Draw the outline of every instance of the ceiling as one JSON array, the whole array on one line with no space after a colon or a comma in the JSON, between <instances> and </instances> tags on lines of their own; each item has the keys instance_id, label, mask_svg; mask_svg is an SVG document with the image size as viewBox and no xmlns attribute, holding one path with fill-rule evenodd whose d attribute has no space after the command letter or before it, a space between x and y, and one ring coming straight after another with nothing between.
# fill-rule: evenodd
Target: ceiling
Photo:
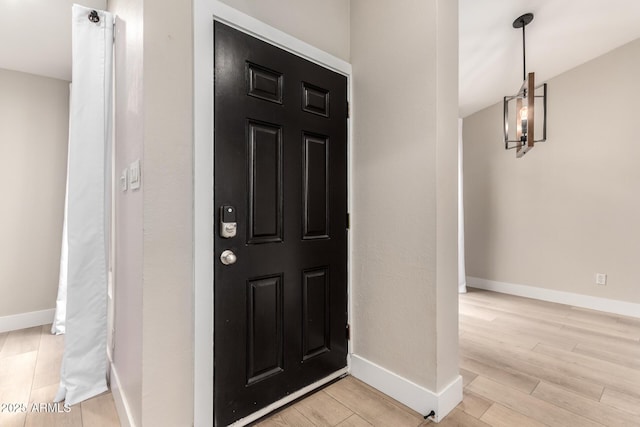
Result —
<instances>
[{"instance_id":1,"label":"ceiling","mask_svg":"<svg viewBox=\"0 0 640 427\"><path fill-rule=\"evenodd\" d=\"M526 28L526 52L527 72L536 72L536 82L542 82L640 37L640 0L459 0L459 113L461 118L501 101L503 96L515 94L522 84L522 30L512 28L513 21L521 15L530 12L534 13L534 19Z\"/></svg>"},{"instance_id":2,"label":"ceiling","mask_svg":"<svg viewBox=\"0 0 640 427\"><path fill-rule=\"evenodd\" d=\"M70 81L71 77L71 7L74 3L95 9L105 10L107 0L0 0L0 68L15 70Z\"/></svg>"},{"instance_id":3,"label":"ceiling","mask_svg":"<svg viewBox=\"0 0 640 427\"><path fill-rule=\"evenodd\" d=\"M520 15L531 11L535 16L533 22L526 27L528 71L536 71L536 81L542 82L635 39L640 38L640 0L459 0L459 94L460 118L501 101L502 97L516 92L522 83L522 33L512 27L512 22ZM71 81L71 4L76 3L96 9L106 9L107 0L0 0L0 68L16 70Z\"/></svg>"}]
</instances>

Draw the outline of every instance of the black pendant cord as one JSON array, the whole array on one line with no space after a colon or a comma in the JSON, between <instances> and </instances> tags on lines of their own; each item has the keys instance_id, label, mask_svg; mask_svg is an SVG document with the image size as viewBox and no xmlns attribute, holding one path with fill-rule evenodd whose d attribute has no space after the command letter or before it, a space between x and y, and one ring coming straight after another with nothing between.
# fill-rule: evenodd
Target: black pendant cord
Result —
<instances>
[{"instance_id":1,"label":"black pendant cord","mask_svg":"<svg viewBox=\"0 0 640 427\"><path fill-rule=\"evenodd\" d=\"M523 81L526 81L527 76L526 71L526 48L525 29L526 25L527 25L533 21L534 15L531 13L527 13L522 15L515 20L512 25L515 28L522 28L522 33L523 55Z\"/></svg>"},{"instance_id":2,"label":"black pendant cord","mask_svg":"<svg viewBox=\"0 0 640 427\"><path fill-rule=\"evenodd\" d=\"M525 29L526 25L523 25L522 28L523 48L523 81L525 81L527 76L526 75L526 52L525 33Z\"/></svg>"}]
</instances>

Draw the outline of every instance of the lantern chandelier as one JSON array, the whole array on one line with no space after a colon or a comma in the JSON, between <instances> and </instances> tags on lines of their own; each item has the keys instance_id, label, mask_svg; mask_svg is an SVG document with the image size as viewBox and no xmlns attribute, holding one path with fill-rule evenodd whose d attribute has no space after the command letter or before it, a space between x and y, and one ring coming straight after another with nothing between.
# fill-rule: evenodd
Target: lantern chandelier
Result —
<instances>
[{"instance_id":1,"label":"lantern chandelier","mask_svg":"<svg viewBox=\"0 0 640 427\"><path fill-rule=\"evenodd\" d=\"M503 120L505 149L516 149L516 156L520 158L534 147L534 143L546 141L546 105L547 83L535 87L535 73L526 73L525 27L535 18L531 12L517 18L513 23L514 29L522 28L523 64L523 84L516 95L505 96L503 104L504 114ZM511 131L509 127L510 123L515 124Z\"/></svg>"}]
</instances>

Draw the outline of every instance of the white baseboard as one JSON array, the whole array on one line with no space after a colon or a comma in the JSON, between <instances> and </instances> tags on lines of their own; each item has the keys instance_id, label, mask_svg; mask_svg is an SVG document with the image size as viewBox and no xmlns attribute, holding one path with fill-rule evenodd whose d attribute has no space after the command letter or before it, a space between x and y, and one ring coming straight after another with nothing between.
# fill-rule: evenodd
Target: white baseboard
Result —
<instances>
[{"instance_id":1,"label":"white baseboard","mask_svg":"<svg viewBox=\"0 0 640 427\"><path fill-rule=\"evenodd\" d=\"M7 316L0 317L0 333L17 330L49 324L53 322L55 314L55 309L49 309L45 310L30 312Z\"/></svg>"},{"instance_id":2,"label":"white baseboard","mask_svg":"<svg viewBox=\"0 0 640 427\"><path fill-rule=\"evenodd\" d=\"M121 427L136 427L127 399L121 387L121 384L115 367L112 362L110 366L111 370L110 379L111 377L111 390L114 401L120 422Z\"/></svg>"},{"instance_id":3,"label":"white baseboard","mask_svg":"<svg viewBox=\"0 0 640 427\"><path fill-rule=\"evenodd\" d=\"M372 362L353 353L352 358L351 375L359 379L421 414L426 415L433 409L436 414L434 418L436 422L440 421L463 400L463 386L462 377L458 376L454 381L438 393L416 384Z\"/></svg>"},{"instance_id":4,"label":"white baseboard","mask_svg":"<svg viewBox=\"0 0 640 427\"><path fill-rule=\"evenodd\" d=\"M502 293L569 305L621 315L640 318L640 304L585 295L531 286L508 283L467 276L467 286Z\"/></svg>"}]
</instances>

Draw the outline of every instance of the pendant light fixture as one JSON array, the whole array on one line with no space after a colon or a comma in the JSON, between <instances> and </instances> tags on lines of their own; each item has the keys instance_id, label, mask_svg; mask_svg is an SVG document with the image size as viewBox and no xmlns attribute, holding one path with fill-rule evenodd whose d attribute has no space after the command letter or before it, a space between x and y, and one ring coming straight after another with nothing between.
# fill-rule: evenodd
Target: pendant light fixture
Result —
<instances>
[{"instance_id":1,"label":"pendant light fixture","mask_svg":"<svg viewBox=\"0 0 640 427\"><path fill-rule=\"evenodd\" d=\"M503 120L505 149L516 149L516 157L521 157L533 148L534 144L546 140L546 105L547 83L535 87L535 73L526 73L526 65L525 26L532 22L534 17L533 13L527 13L517 18L513 23L514 29L522 28L523 62L523 84L516 95L505 96L503 102L504 116ZM516 125L510 131L509 123Z\"/></svg>"}]
</instances>

